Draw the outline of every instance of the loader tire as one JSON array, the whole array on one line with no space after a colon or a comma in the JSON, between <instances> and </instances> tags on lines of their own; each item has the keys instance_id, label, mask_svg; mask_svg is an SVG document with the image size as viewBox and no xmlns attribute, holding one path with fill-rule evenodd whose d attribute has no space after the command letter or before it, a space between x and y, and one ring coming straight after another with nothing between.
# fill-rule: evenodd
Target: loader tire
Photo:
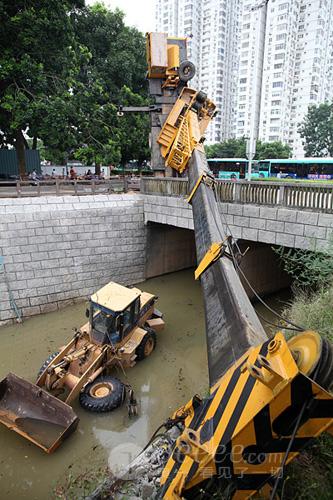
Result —
<instances>
[{"instance_id":1,"label":"loader tire","mask_svg":"<svg viewBox=\"0 0 333 500\"><path fill-rule=\"evenodd\" d=\"M59 354L59 351L57 351L49 356L45 361L39 370L37 376L37 381L41 375L49 365L54 358Z\"/></svg>"},{"instance_id":2,"label":"loader tire","mask_svg":"<svg viewBox=\"0 0 333 500\"><path fill-rule=\"evenodd\" d=\"M139 345L136 350L137 361L141 361L147 357L152 353L156 346L156 334L152 329L148 328L146 328L147 332Z\"/></svg>"},{"instance_id":3,"label":"loader tire","mask_svg":"<svg viewBox=\"0 0 333 500\"><path fill-rule=\"evenodd\" d=\"M124 401L126 393L125 386L119 379L109 376L100 376L94 381L88 384L80 394L79 399L80 405L86 410L98 413L108 412L114 410L122 405Z\"/></svg>"}]
</instances>

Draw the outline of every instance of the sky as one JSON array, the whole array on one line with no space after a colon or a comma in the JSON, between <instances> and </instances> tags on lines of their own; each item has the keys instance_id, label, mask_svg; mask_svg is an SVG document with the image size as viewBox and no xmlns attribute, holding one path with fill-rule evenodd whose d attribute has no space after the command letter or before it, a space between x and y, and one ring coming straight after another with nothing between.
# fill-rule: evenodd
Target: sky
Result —
<instances>
[{"instance_id":1,"label":"sky","mask_svg":"<svg viewBox=\"0 0 333 500\"><path fill-rule=\"evenodd\" d=\"M104 0L105 5L110 8L113 9L117 7L124 11L126 15L125 22L129 25L137 27L140 31L144 32L150 31L154 31L153 4L155 0ZM96 2L96 0L86 0L86 4L90 5Z\"/></svg>"}]
</instances>

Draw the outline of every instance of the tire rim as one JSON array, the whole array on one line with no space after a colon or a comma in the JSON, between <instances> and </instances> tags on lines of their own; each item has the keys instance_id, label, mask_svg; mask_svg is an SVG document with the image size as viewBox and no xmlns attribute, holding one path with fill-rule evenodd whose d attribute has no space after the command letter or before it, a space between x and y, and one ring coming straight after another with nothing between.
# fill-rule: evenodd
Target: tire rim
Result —
<instances>
[{"instance_id":1,"label":"tire rim","mask_svg":"<svg viewBox=\"0 0 333 500\"><path fill-rule=\"evenodd\" d=\"M291 351L294 358L299 369L303 374L308 375L314 370L318 363L321 355L322 349L322 340L319 334L311 331L307 331L294 337L288 341L288 346Z\"/></svg>"},{"instance_id":2,"label":"tire rim","mask_svg":"<svg viewBox=\"0 0 333 500\"><path fill-rule=\"evenodd\" d=\"M154 348L154 341L152 337L149 337L147 340L146 344L145 342L144 353L145 357L149 356L152 352Z\"/></svg>"},{"instance_id":3,"label":"tire rim","mask_svg":"<svg viewBox=\"0 0 333 500\"><path fill-rule=\"evenodd\" d=\"M113 385L109 382L102 382L94 385L91 388L89 392L91 396L97 399L103 398L109 396L109 395L113 390Z\"/></svg>"}]
</instances>

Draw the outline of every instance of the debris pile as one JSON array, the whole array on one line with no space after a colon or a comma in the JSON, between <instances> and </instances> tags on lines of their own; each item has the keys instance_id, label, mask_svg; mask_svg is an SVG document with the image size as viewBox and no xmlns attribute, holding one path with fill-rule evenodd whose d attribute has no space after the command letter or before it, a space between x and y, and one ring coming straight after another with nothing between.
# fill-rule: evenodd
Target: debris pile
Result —
<instances>
[{"instance_id":1,"label":"debris pile","mask_svg":"<svg viewBox=\"0 0 333 500\"><path fill-rule=\"evenodd\" d=\"M125 498L132 500L140 500L143 498L155 498L159 491L161 474L174 447L176 440L183 430L179 424L166 432L155 436L151 442L137 458L116 477L112 476L91 495L87 500L102 500L111 499L120 500Z\"/></svg>"}]
</instances>

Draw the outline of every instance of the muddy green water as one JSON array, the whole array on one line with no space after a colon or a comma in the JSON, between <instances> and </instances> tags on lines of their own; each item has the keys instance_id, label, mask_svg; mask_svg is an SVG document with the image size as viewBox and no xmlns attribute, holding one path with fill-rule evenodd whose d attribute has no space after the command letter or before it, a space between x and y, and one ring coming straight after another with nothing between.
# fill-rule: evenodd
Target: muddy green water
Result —
<instances>
[{"instance_id":1,"label":"muddy green water","mask_svg":"<svg viewBox=\"0 0 333 500\"><path fill-rule=\"evenodd\" d=\"M208 386L207 361L204 328L204 313L200 285L193 279L193 270L188 270L145 281L140 287L159 296L158 308L164 313L167 328L159 334L156 349L151 357L138 364L126 374L134 389L139 403L139 417L132 419L128 418L125 406L109 414L99 415L85 411L76 403L74 409L80 419L78 430L52 455L47 455L35 446L4 427L0 425L0 499L24 499L35 500L60 497L65 498L62 492L67 491L66 498L78 498L85 490L84 477L93 478L95 471L104 470L107 464L113 471L120 464L127 464L147 442L155 430L177 407L186 402L195 393L206 394ZM1 342L0 361L0 380L11 371L31 381L35 381L37 371L47 357L72 337L72 328L85 322L85 304L79 304L60 311L33 318L20 325L11 326L0 329ZM287 295L281 293L268 302L280 310ZM80 484L80 495L76 488Z\"/></svg>"}]
</instances>

